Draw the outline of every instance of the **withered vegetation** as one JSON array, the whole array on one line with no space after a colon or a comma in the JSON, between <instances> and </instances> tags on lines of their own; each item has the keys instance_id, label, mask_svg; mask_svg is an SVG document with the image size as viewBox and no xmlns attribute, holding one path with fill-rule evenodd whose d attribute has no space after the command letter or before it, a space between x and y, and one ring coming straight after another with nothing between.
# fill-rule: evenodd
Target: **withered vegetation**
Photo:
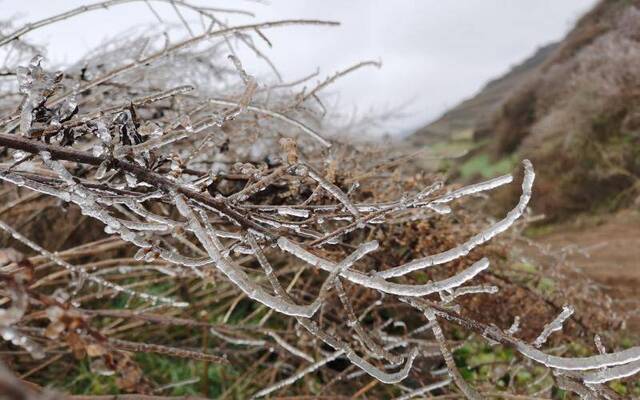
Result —
<instances>
[{"instance_id":1,"label":"withered vegetation","mask_svg":"<svg viewBox=\"0 0 640 400\"><path fill-rule=\"evenodd\" d=\"M217 15L236 11L197 7L181 1L148 1L172 5L185 23L188 38L175 42L154 34L115 42L60 72L49 68L37 48L22 39L31 30L94 10L128 2L112 0L72 11L16 30L4 25L0 46L6 54L0 76L0 179L2 247L0 254L0 327L2 358L0 389L14 398L86 398L103 393L134 393L152 398L178 394L198 394L219 399L293 395L333 398L348 396L377 398L456 397L560 398L566 390L587 398L618 398L610 383L631 391L625 382L640 369L640 347L622 348L615 333L625 319L599 289L583 279L577 269L564 268L563 254L549 254L518 235L527 221L527 206L534 191L534 165L524 159L521 186L509 174L465 187L444 183L436 173L414 171L409 158L377 144L350 142L343 129L326 120L320 91L348 73L373 63L364 61L312 84L310 77L294 83L259 81L236 55L236 46L245 46L262 56L253 40L268 41L268 30L302 24L330 25L334 22L297 20L227 26ZM478 212L478 199L490 197L490 191L506 184L520 187L520 199L496 222ZM181 15L188 12L201 16L202 27L190 26Z\"/></svg>"}]
</instances>

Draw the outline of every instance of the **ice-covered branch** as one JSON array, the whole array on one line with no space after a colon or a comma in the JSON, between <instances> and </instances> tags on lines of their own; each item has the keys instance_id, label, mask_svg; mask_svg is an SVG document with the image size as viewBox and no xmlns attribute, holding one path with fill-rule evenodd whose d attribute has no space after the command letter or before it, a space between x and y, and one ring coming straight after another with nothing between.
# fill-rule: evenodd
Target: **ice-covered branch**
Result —
<instances>
[{"instance_id":1,"label":"ice-covered branch","mask_svg":"<svg viewBox=\"0 0 640 400\"><path fill-rule=\"evenodd\" d=\"M518 204L508 213L506 217L478 234L475 235L461 245L444 252L414 260L406 264L391 268L377 274L383 278L388 278L402 276L414 271L449 262L467 255L470 251L508 229L525 211L531 197L532 190L535 174L532 165L529 160L523 160L524 172L524 176L522 186L522 192ZM501 184L510 180L504 177L492 181L487 187L493 187L499 183ZM477 192L478 188L476 187L463 192L460 196L465 194ZM454 199L457 195L451 194L442 198L446 200Z\"/></svg>"},{"instance_id":2,"label":"ice-covered branch","mask_svg":"<svg viewBox=\"0 0 640 400\"><path fill-rule=\"evenodd\" d=\"M550 335L555 332L562 330L563 325L566 320L574 313L573 307L569 305L565 305L563 308L561 313L551 322L544 327L543 330L533 343L533 346L537 348L541 347L547 340Z\"/></svg>"},{"instance_id":3,"label":"ice-covered branch","mask_svg":"<svg viewBox=\"0 0 640 400\"><path fill-rule=\"evenodd\" d=\"M449 278L439 281L422 285L399 284L385 280L377 276L369 276L357 271L349 270L343 271L340 275L351 282L371 289L375 289L390 294L401 296L417 297L452 289L459 286L472 279L478 274L489 267L489 259L483 258L472 265L463 271ZM332 271L336 268L336 264L330 261L317 256L285 238L282 237L278 239L278 246L283 250L308 263L309 264L327 271Z\"/></svg>"},{"instance_id":4,"label":"ice-covered branch","mask_svg":"<svg viewBox=\"0 0 640 400\"><path fill-rule=\"evenodd\" d=\"M432 330L435 338L440 348L440 351L446 363L448 372L451 377L458 387L468 399L474 400L478 400L482 399L478 392L467 383L461 375L456 366L453 356L448 348L443 332L437 320L436 313L431 309L425 309L425 315L432 325Z\"/></svg>"}]
</instances>

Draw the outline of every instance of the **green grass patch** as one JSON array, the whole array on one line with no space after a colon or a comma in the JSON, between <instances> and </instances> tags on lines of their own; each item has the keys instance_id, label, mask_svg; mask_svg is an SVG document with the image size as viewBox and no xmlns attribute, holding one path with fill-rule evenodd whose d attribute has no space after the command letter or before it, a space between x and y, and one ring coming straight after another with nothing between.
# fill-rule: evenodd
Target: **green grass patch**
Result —
<instances>
[{"instance_id":1,"label":"green grass patch","mask_svg":"<svg viewBox=\"0 0 640 400\"><path fill-rule=\"evenodd\" d=\"M482 153L472 157L463 163L459 168L460 174L463 179L469 179L479 175L485 178L489 178L509 173L515 166L516 162L514 157L508 156L501 159L496 162L492 162L488 154Z\"/></svg>"},{"instance_id":2,"label":"green grass patch","mask_svg":"<svg viewBox=\"0 0 640 400\"><path fill-rule=\"evenodd\" d=\"M120 392L116 382L117 377L115 375L111 376L104 376L93 373L89 366L89 361L86 359L78 362L75 374L69 376L70 380L62 383L62 386L66 392L76 394L106 395L113 394L119 394Z\"/></svg>"},{"instance_id":3,"label":"green grass patch","mask_svg":"<svg viewBox=\"0 0 640 400\"><path fill-rule=\"evenodd\" d=\"M199 361L180 359L149 353L140 353L135 355L135 359L144 371L146 377L161 386L173 383L182 382L197 378L202 379L203 373L203 363ZM208 391L207 395L213 398L219 397L223 393L225 386L223 381L234 382L238 377L237 373L232 367L210 364L207 370L208 382L207 387ZM202 395L201 389L203 384L200 380L199 382L177 386L166 390L161 394L175 396Z\"/></svg>"},{"instance_id":4,"label":"green grass patch","mask_svg":"<svg viewBox=\"0 0 640 400\"><path fill-rule=\"evenodd\" d=\"M492 162L488 154L482 153L472 157L466 161L459 167L460 175L463 179L470 179L479 175L485 178L492 178L499 175L507 174L512 171L516 164L515 157L510 156L504 157L495 162Z\"/></svg>"},{"instance_id":5,"label":"green grass patch","mask_svg":"<svg viewBox=\"0 0 640 400\"><path fill-rule=\"evenodd\" d=\"M519 262L511 265L511 268L517 271L519 271L533 274L537 272L537 267L534 265L529 263L523 262Z\"/></svg>"}]
</instances>

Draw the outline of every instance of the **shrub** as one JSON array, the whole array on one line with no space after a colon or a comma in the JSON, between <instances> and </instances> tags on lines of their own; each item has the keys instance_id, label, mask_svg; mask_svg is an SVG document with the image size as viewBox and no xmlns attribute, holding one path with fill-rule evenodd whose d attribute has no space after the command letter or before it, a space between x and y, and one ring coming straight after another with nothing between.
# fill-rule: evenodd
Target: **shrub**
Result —
<instances>
[{"instance_id":1,"label":"shrub","mask_svg":"<svg viewBox=\"0 0 640 400\"><path fill-rule=\"evenodd\" d=\"M178 43L163 43L156 37L130 39L107 48L63 72L49 71L41 56L30 57L28 46L11 56L20 66L4 66L18 84L6 83L0 136L4 206L0 225L11 247L2 250L0 331L12 370L41 384L72 391L205 393L212 396L261 397L279 391L332 395L374 393L376 397L410 397L457 390L472 399L497 389L528 393L527 375L549 380L541 389L550 393L553 383L581 394L614 396L605 383L637 373L640 347L606 353L597 338L599 354L578 358L538 350L562 327L573 340L596 329L595 319L567 321L574 311L556 279L526 275L507 268L488 272L490 260L506 257L504 245L484 245L517 223L526 212L536 174L526 159L519 201L501 220L480 227L476 213L459 209L453 218L451 206L513 181L509 174L464 187L446 187L431 174L413 174L390 149L325 138L315 120L324 113L317 92L343 74L371 63L362 63L320 82L310 91L293 92L294 84L261 85L234 56L220 57L221 46L237 44L255 49L250 34L265 41L264 30L295 24L331 25L322 21L283 21L228 27L211 10L176 1L170 4L200 14L211 26ZM0 387L20 398L38 398L41 394L0 370ZM598 293L572 294L582 286L575 284L565 293L581 306L603 301ZM0 44L13 47L27 30L58 20L53 18L7 35ZM487 347L474 345L471 336L502 347L495 357L487 356ZM454 352L458 343L447 336L469 343L470 349ZM88 11L85 7L64 16L68 17ZM372 378L387 385L365 384ZM217 90L207 83L215 76ZM94 7L117 4L111 0ZM505 361L518 366L504 369ZM182 361L166 363L168 356ZM592 310L604 314L606 306Z\"/></svg>"}]
</instances>

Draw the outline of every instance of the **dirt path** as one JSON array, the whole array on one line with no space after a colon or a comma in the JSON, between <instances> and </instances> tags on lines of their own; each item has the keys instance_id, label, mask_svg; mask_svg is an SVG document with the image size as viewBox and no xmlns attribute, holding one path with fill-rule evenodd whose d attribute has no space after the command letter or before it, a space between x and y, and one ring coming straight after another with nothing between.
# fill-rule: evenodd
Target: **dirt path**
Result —
<instances>
[{"instance_id":1,"label":"dirt path","mask_svg":"<svg viewBox=\"0 0 640 400\"><path fill-rule=\"evenodd\" d=\"M576 245L586 250L587 254L571 254L568 259L575 265L580 267L595 281L603 285L610 296L615 299L636 301L640 302L640 210L631 211L627 210L606 218L599 217L555 227L552 232L542 236L536 239L554 249L559 249L567 246ZM629 322L629 329L640 329L640 315Z\"/></svg>"},{"instance_id":2,"label":"dirt path","mask_svg":"<svg viewBox=\"0 0 640 400\"><path fill-rule=\"evenodd\" d=\"M589 256L577 254L571 256L572 260L581 267L595 280L606 285L632 287L637 289L636 295L640 297L640 211L625 211L611 217L607 220L578 223L559 227L552 232L537 239L555 249L572 245L576 245L586 250Z\"/></svg>"}]
</instances>

